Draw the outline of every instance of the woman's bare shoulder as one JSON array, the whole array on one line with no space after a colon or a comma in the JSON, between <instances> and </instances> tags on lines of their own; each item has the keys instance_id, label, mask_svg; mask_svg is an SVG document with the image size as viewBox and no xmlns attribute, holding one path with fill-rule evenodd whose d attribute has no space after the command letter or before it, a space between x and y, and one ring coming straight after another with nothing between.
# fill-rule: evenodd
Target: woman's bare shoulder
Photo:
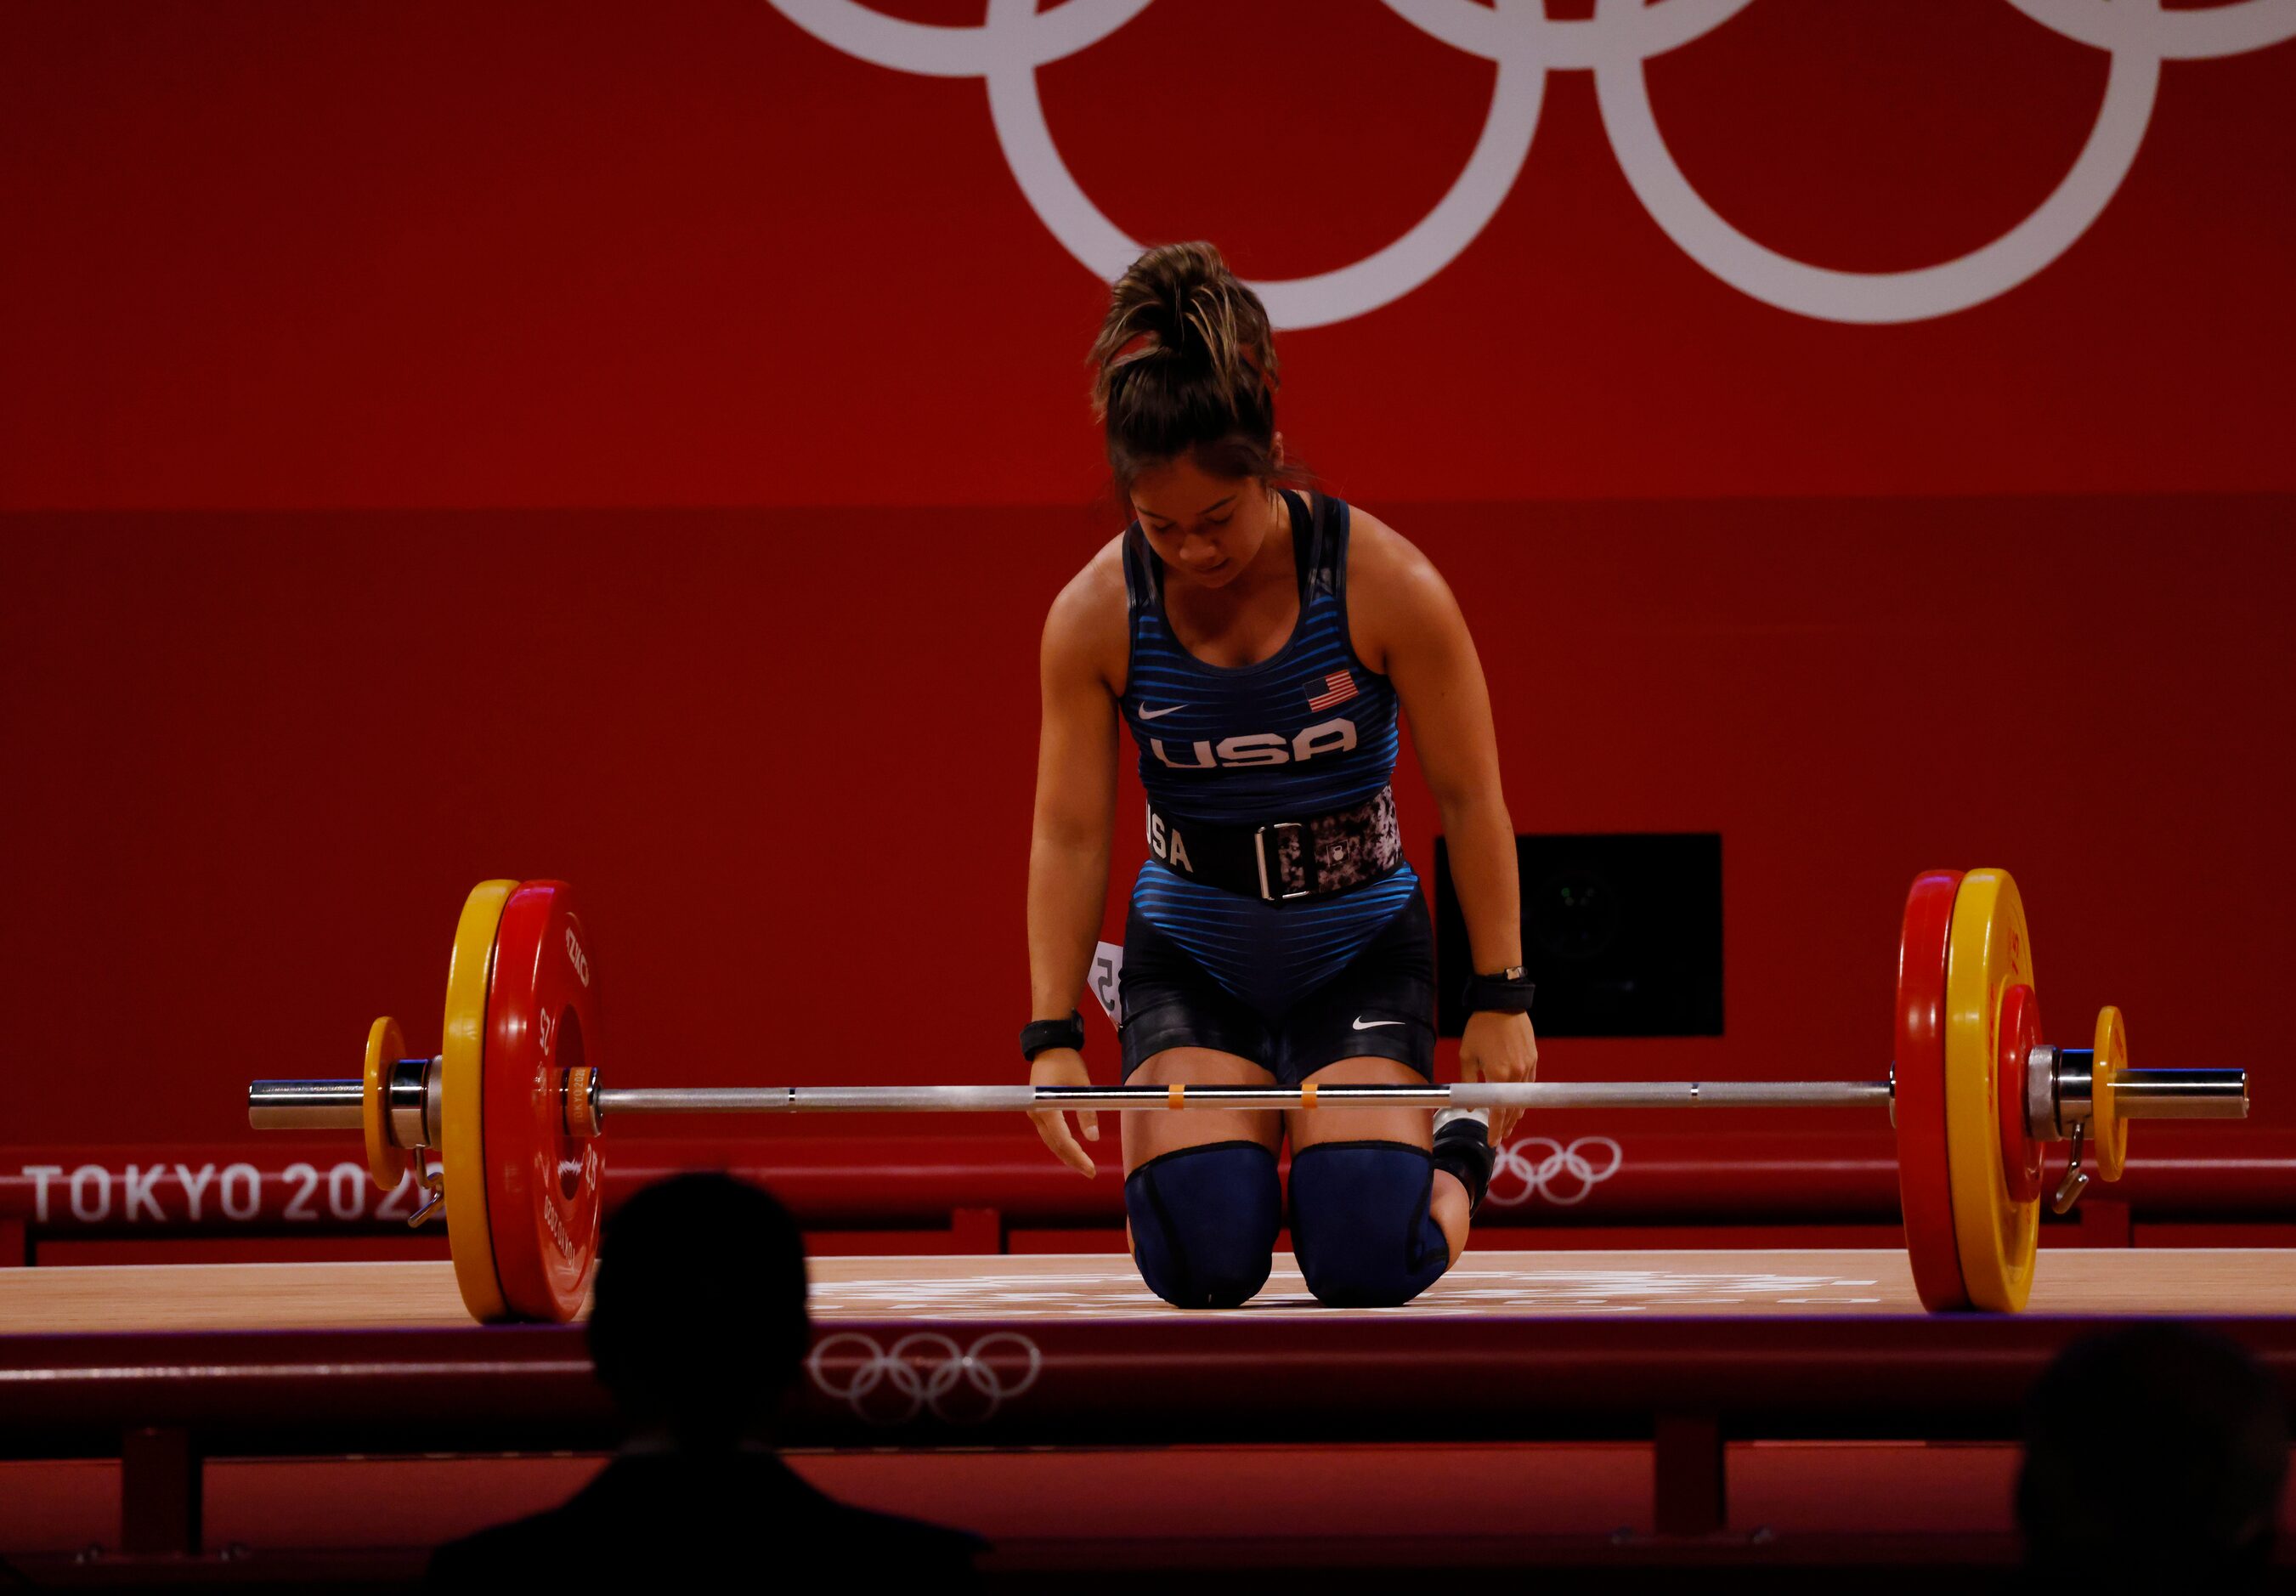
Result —
<instances>
[{"instance_id":1,"label":"woman's bare shoulder","mask_svg":"<svg viewBox=\"0 0 2296 1596\"><path fill-rule=\"evenodd\" d=\"M1382 629L1449 609L1455 602L1442 577L1426 554L1378 516L1350 505L1348 558L1348 584L1350 611L1370 619Z\"/></svg>"},{"instance_id":2,"label":"woman's bare shoulder","mask_svg":"<svg viewBox=\"0 0 2296 1596\"><path fill-rule=\"evenodd\" d=\"M1120 682L1127 656L1125 643L1127 594L1120 534L1104 544L1054 597L1046 618L1044 643L1046 657L1089 662L1093 669L1113 685Z\"/></svg>"}]
</instances>

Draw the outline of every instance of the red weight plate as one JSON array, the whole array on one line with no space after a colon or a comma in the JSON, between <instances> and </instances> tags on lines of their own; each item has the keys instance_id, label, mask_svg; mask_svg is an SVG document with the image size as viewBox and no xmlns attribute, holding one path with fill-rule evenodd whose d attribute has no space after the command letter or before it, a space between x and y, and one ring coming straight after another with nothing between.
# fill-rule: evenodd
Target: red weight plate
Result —
<instances>
[{"instance_id":1,"label":"red weight plate","mask_svg":"<svg viewBox=\"0 0 2296 1596\"><path fill-rule=\"evenodd\" d=\"M1916 1290L1924 1306L1934 1312L1971 1305L1962 1274L1954 1222L1947 1146L1943 1028L1948 950L1960 871L1930 871L1917 876L1908 894L1901 937L1895 1019L1895 1117L1905 1229Z\"/></svg>"},{"instance_id":2,"label":"red weight plate","mask_svg":"<svg viewBox=\"0 0 2296 1596\"><path fill-rule=\"evenodd\" d=\"M597 1067L601 1039L595 970L569 885L539 880L521 884L504 907L488 1004L482 1121L488 1223L497 1278L506 1310L519 1318L563 1321L575 1316L586 1291L597 1246L603 1163L596 1141L569 1136L563 1116L563 1081L568 1069Z\"/></svg>"},{"instance_id":3,"label":"red weight plate","mask_svg":"<svg viewBox=\"0 0 2296 1596\"><path fill-rule=\"evenodd\" d=\"M2026 1119L2027 1063L2033 1049L2040 1044L2041 1026L2037 996L2030 985L2012 985L2002 993L1997 1020L1999 1035L1997 1086L2005 1188L2016 1204L2038 1203L2043 1191L2043 1146L2029 1135Z\"/></svg>"}]
</instances>

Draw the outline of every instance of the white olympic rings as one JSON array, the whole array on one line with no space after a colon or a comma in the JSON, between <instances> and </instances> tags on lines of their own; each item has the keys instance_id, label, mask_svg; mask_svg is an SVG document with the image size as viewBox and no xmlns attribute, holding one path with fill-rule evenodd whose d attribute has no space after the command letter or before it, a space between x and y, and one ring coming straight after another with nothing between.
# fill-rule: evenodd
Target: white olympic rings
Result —
<instances>
[{"instance_id":1,"label":"white olympic rings","mask_svg":"<svg viewBox=\"0 0 2296 1596\"><path fill-rule=\"evenodd\" d=\"M1363 259L1313 276L1253 283L1279 328L1316 327L1361 316L1400 299L1441 271L1477 237L1512 189L1532 143L1548 71L1591 70L1611 145L1633 192L1675 244L1724 283L1760 301L1812 318L1857 324L1894 324L1939 317L2001 296L2057 260L2099 216L2126 177L2148 128L2162 60L2218 57L2258 50L2296 37L2296 0L2236 0L2207 10L2163 11L2160 0L2007 0L2033 22L2112 56L2103 102L2084 150L2054 191L2021 222L1985 245L1951 260L1904 271L1854 272L1816 267L1771 250L1732 226L1694 190L1665 144L1652 107L1644 62L1721 27L1751 0L1597 0L1592 19L1549 20L1542 0L1383 0L1392 12L1439 41L1496 63L1496 79L1483 128L1467 163L1437 204L1405 234ZM1113 282L1143 250L1086 195L1054 144L1037 90L1036 69L1101 42L1144 10L1151 0L1072 0L1039 13L1037 0L987 0L986 21L975 26L927 25L893 18L854 0L768 0L787 19L824 43L882 67L922 75L984 78L995 131L1020 188L1054 237L1101 280Z\"/></svg>"},{"instance_id":2,"label":"white olympic rings","mask_svg":"<svg viewBox=\"0 0 2296 1596\"><path fill-rule=\"evenodd\" d=\"M884 1428L904 1424L929 1411L944 1422L961 1425L980 1424L1034 1386L1042 1372L1043 1353L1034 1342L1015 1331L992 1331L962 1348L949 1337L931 1331L907 1334L887 1349L868 1335L849 1331L832 1334L815 1345L805 1364L815 1386L830 1398L846 1403L863 1421ZM871 1403L868 1399L882 1385L895 1394L890 1403ZM968 1386L977 1400L962 1405L948 1401ZM855 1359L849 1375L832 1368L845 1360L839 1351ZM1025 1365L1013 1378L999 1365L1015 1362Z\"/></svg>"},{"instance_id":3,"label":"white olympic rings","mask_svg":"<svg viewBox=\"0 0 2296 1596\"><path fill-rule=\"evenodd\" d=\"M1574 1206L1585 1201L1596 1185L1616 1175L1623 1162L1623 1150L1616 1140L1603 1136L1580 1137L1565 1145L1551 1138L1536 1136L1513 1139L1500 1147L1486 1199L1495 1207L1520 1206L1537 1196L1557 1206ZM1545 1148L1543 1156L1533 1158L1531 1148Z\"/></svg>"}]
</instances>

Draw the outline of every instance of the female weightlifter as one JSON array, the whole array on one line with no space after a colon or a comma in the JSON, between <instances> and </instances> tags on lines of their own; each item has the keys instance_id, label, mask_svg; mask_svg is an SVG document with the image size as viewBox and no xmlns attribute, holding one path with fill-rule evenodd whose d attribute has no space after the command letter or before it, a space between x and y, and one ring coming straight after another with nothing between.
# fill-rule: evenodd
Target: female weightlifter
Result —
<instances>
[{"instance_id":1,"label":"female weightlifter","mask_svg":"<svg viewBox=\"0 0 2296 1596\"><path fill-rule=\"evenodd\" d=\"M1033 1021L1021 1034L1036 1085L1088 1085L1077 1005L1095 950L1110 868L1119 718L1130 727L1148 799L1148 847L1129 905L1120 987L1122 1078L1153 1084L1419 1083L1431 1078L1435 1014L1431 926L1416 875L1402 856L1390 788L1401 707L1439 809L1474 958L1461 1071L1467 1080L1529 1081L1538 1057L1522 975L1513 830L1502 796L1488 689L1455 597L1423 555L1383 523L1333 498L1287 487L1273 406L1278 368L1264 307L1207 243L1152 249L1119 281L1093 352L1095 402L1117 486L1137 517L1069 583L1052 605L1042 641L1042 726L1028 897ZM1391 1305L1413 1299L1459 1257L1501 1142L1520 1114L1361 1108L1125 1114L1126 1198L1134 1256L1148 1287L1180 1307L1241 1305L1264 1285L1285 1211L1275 1153L1292 1140L1290 1213L1296 1258L1310 1291L1329 1305ZM1059 1110L1032 1115L1049 1148L1087 1177L1095 1167ZM1078 1113L1085 1139L1099 1139L1095 1114Z\"/></svg>"}]
</instances>

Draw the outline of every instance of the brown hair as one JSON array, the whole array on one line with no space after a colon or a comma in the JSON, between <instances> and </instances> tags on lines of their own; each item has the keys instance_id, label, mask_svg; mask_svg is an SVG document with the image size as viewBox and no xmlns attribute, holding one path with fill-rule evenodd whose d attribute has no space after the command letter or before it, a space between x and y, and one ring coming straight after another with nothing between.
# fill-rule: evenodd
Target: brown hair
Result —
<instances>
[{"instance_id":1,"label":"brown hair","mask_svg":"<svg viewBox=\"0 0 2296 1596\"><path fill-rule=\"evenodd\" d=\"M1095 416L1104 423L1106 454L1118 489L1124 492L1143 471L1185 454L1210 475L1232 478L1277 478L1275 438L1274 401L1279 372L1267 312L1257 294L1233 275L1212 243L1197 242L1157 246L1141 255L1113 287L1109 310L1088 358L1095 372L1092 394Z\"/></svg>"}]
</instances>

